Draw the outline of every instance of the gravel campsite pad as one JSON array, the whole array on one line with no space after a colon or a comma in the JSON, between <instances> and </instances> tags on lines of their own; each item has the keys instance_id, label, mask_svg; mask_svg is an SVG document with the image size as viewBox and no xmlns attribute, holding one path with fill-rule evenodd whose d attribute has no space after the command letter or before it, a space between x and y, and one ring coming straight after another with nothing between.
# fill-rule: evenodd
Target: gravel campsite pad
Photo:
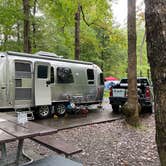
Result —
<instances>
[{"instance_id":1,"label":"gravel campsite pad","mask_svg":"<svg viewBox=\"0 0 166 166\"><path fill-rule=\"evenodd\" d=\"M83 151L68 158L83 163L84 166L120 166L118 165L127 166L160 166L156 145L155 140L155 129L154 114L146 114L141 116L141 127L138 129L134 129L127 125L124 120L118 120L111 122L91 125L69 129L64 130L60 131L52 136L56 138L56 137L60 136L68 142L74 144L80 147ZM43 158L45 156L55 154L55 152L49 150L30 140L26 140L24 146L26 152L35 159ZM13 143L9 144L13 150Z\"/></svg>"}]
</instances>

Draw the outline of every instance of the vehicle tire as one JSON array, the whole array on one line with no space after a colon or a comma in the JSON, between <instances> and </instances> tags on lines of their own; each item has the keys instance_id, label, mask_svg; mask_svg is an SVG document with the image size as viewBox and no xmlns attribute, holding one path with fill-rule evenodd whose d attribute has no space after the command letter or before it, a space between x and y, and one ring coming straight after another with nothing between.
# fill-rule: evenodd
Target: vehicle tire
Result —
<instances>
[{"instance_id":1,"label":"vehicle tire","mask_svg":"<svg viewBox=\"0 0 166 166\"><path fill-rule=\"evenodd\" d=\"M153 107L151 106L149 106L145 108L149 113L153 113Z\"/></svg>"},{"instance_id":2,"label":"vehicle tire","mask_svg":"<svg viewBox=\"0 0 166 166\"><path fill-rule=\"evenodd\" d=\"M56 115L60 117L63 117L64 116L66 112L66 108L65 104L56 104L54 109L56 110L54 110Z\"/></svg>"},{"instance_id":3,"label":"vehicle tire","mask_svg":"<svg viewBox=\"0 0 166 166\"><path fill-rule=\"evenodd\" d=\"M112 111L115 113L119 113L119 105L113 104L112 105Z\"/></svg>"},{"instance_id":4,"label":"vehicle tire","mask_svg":"<svg viewBox=\"0 0 166 166\"><path fill-rule=\"evenodd\" d=\"M41 119L45 119L50 117L51 115L51 110L49 106L45 105L43 106L39 106L37 109L37 118Z\"/></svg>"}]
</instances>

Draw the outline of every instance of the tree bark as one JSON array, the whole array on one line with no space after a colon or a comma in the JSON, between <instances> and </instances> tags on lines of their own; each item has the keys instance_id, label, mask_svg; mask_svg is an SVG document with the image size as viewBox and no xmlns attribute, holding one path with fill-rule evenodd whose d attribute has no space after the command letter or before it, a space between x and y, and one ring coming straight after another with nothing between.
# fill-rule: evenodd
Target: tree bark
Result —
<instances>
[{"instance_id":1,"label":"tree bark","mask_svg":"<svg viewBox=\"0 0 166 166\"><path fill-rule=\"evenodd\" d=\"M7 48L8 37L10 37L6 34L8 33L4 31L5 32L4 34L4 38L3 47L5 51ZM9 28L5 27L6 30Z\"/></svg>"},{"instance_id":2,"label":"tree bark","mask_svg":"<svg viewBox=\"0 0 166 166\"><path fill-rule=\"evenodd\" d=\"M23 45L24 52L29 53L31 52L31 48L30 37L30 21L29 17L30 15L30 11L29 0L23 0L23 5L24 19L24 47Z\"/></svg>"},{"instance_id":3,"label":"tree bark","mask_svg":"<svg viewBox=\"0 0 166 166\"><path fill-rule=\"evenodd\" d=\"M17 42L19 45L20 41L20 24L21 23L17 22Z\"/></svg>"},{"instance_id":4,"label":"tree bark","mask_svg":"<svg viewBox=\"0 0 166 166\"><path fill-rule=\"evenodd\" d=\"M136 1L134 0L128 0L128 99L123 108L124 108L124 112L126 116L126 120L130 125L137 126L139 125L139 109L138 105L137 88L137 75L136 68L137 64L136 51Z\"/></svg>"},{"instance_id":5,"label":"tree bark","mask_svg":"<svg viewBox=\"0 0 166 166\"><path fill-rule=\"evenodd\" d=\"M79 60L80 58L80 13L81 9L80 8L80 3L78 6L78 9L76 13L75 14L75 60Z\"/></svg>"},{"instance_id":6,"label":"tree bark","mask_svg":"<svg viewBox=\"0 0 166 166\"><path fill-rule=\"evenodd\" d=\"M36 43L36 27L35 20L36 10L37 4L37 0L34 0L33 13L33 17L34 17L32 25L33 29L33 48L37 49L36 48L37 46Z\"/></svg>"},{"instance_id":7,"label":"tree bark","mask_svg":"<svg viewBox=\"0 0 166 166\"><path fill-rule=\"evenodd\" d=\"M153 83L154 88L154 92L155 100L154 98L155 106L155 110L156 132L156 141L158 149L161 165L164 166L166 165L166 108L165 104L166 100L166 1L164 0L145 0L145 11L146 31L147 51L148 55L148 59L150 63L151 75Z\"/></svg>"}]
</instances>

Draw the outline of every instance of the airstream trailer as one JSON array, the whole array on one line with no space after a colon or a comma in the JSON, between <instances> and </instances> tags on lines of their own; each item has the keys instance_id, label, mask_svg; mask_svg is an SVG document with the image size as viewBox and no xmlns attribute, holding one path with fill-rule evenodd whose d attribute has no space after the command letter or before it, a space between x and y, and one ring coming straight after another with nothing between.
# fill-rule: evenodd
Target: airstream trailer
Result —
<instances>
[{"instance_id":1,"label":"airstream trailer","mask_svg":"<svg viewBox=\"0 0 166 166\"><path fill-rule=\"evenodd\" d=\"M52 111L59 115L64 115L66 108L68 104L73 103L76 105L85 105L98 104L102 102L104 85L103 87L103 76L102 72L98 66L90 62L79 61L66 59L55 54L46 52L39 52L35 54L31 54L15 52L1 52L0 55L0 109L27 109L37 114L39 118L44 118L49 117Z\"/></svg>"}]
</instances>

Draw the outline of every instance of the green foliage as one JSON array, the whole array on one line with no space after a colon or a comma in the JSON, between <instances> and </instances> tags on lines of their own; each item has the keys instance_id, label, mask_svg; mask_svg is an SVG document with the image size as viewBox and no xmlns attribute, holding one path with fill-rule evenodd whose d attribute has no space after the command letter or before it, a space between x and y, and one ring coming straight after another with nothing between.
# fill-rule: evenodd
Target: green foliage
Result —
<instances>
[{"instance_id":1,"label":"green foliage","mask_svg":"<svg viewBox=\"0 0 166 166\"><path fill-rule=\"evenodd\" d=\"M78 2L82 7L84 13L81 13L80 32L80 47L81 51L80 56L81 60L91 61L97 64L103 69L105 76L111 75L120 78L126 76L127 60L127 41L125 31L116 27L112 27L112 14L110 6L111 2L108 5L107 1L99 0L88 0L88 4L86 0L43 0L37 1L37 13L33 16L34 0L30 0L30 4L31 14L30 18L31 26L31 33L32 53L39 51L44 51L53 52L66 58L74 58L74 48L75 22L74 18L78 7ZM22 0L0 0L0 46L1 51L11 50L16 51L23 51L23 21L24 17L22 7ZM33 29L35 25L35 35Z\"/></svg>"},{"instance_id":2,"label":"green foliage","mask_svg":"<svg viewBox=\"0 0 166 166\"><path fill-rule=\"evenodd\" d=\"M110 72L111 74L112 75L116 77L121 78L126 76L127 62L127 40L125 34L126 33L122 30L117 29L113 29L112 34L110 37L110 48L108 50L111 56L109 56L110 58L109 60L111 65L109 66L109 70L107 70L108 75Z\"/></svg>"},{"instance_id":3,"label":"green foliage","mask_svg":"<svg viewBox=\"0 0 166 166\"><path fill-rule=\"evenodd\" d=\"M19 48L20 43L17 43L17 45L15 41L14 41L17 35L16 25L23 17L23 15L20 9L20 0L16 1L8 0L0 0L0 21L1 19L0 26L0 50L17 50L16 47L17 47L19 51L20 46Z\"/></svg>"},{"instance_id":4,"label":"green foliage","mask_svg":"<svg viewBox=\"0 0 166 166\"><path fill-rule=\"evenodd\" d=\"M148 74L148 70L150 69L147 57L146 54L147 56L146 47L146 42L145 40L141 51L141 47L141 43L142 43L145 31L146 30L141 27L138 27L137 32L137 75L140 76L141 76L140 74L142 73L142 76L146 76L147 78ZM141 52L142 52L142 60L140 60L141 56Z\"/></svg>"}]
</instances>

